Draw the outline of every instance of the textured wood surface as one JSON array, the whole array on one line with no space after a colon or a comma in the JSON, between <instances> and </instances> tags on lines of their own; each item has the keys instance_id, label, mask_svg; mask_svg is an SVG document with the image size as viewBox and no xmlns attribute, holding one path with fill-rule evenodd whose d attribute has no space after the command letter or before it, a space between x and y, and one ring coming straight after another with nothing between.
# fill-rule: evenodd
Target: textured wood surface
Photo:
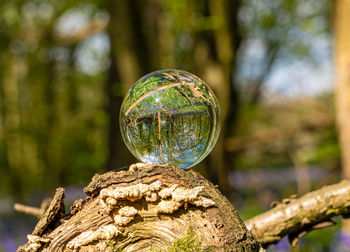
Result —
<instances>
[{"instance_id":1,"label":"textured wood surface","mask_svg":"<svg viewBox=\"0 0 350 252\"><path fill-rule=\"evenodd\" d=\"M348 218L350 214L350 180L344 180L337 184L326 186L318 190L310 192L299 198L294 198L285 199L280 203L276 204L273 208L245 222L247 226L255 235L264 247L277 242L288 234L291 245L295 245L299 238L313 230L333 225L332 217L341 215Z\"/></svg>"},{"instance_id":2,"label":"textured wood surface","mask_svg":"<svg viewBox=\"0 0 350 252\"><path fill-rule=\"evenodd\" d=\"M211 248L215 251L259 251L260 245L244 224L228 200L217 190L215 186L192 170L187 171L167 165L163 166L155 165L136 164L131 166L128 171L110 172L100 175L95 175L91 182L84 190L87 195L87 199L77 201L70 213L56 221L57 227L52 230L48 229L39 236L28 237L32 241L19 248L19 251L110 251L117 248L126 251L149 251L150 247L154 249L166 249L176 239L184 237L190 226L197 237L202 239L203 248Z\"/></svg>"}]
</instances>

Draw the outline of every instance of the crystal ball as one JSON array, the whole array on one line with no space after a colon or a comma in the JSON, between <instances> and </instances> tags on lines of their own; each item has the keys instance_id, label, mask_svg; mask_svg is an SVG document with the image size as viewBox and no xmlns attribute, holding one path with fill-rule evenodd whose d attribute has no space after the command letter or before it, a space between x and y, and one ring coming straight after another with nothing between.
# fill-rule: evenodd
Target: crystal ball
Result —
<instances>
[{"instance_id":1,"label":"crystal ball","mask_svg":"<svg viewBox=\"0 0 350 252\"><path fill-rule=\"evenodd\" d=\"M170 164L185 169L193 166L205 158L213 148L218 138L220 130L220 109L218 101L213 92L201 79L190 73L180 70L161 70L149 74L141 78L133 85L124 98L121 108L119 120L122 136L127 147L135 157L143 162L159 164Z\"/></svg>"}]
</instances>

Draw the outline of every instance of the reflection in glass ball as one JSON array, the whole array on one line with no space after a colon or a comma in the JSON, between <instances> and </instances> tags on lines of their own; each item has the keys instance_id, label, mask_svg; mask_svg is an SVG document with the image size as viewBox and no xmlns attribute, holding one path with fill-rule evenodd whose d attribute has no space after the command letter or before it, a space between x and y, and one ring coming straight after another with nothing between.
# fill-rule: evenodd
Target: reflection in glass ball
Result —
<instances>
[{"instance_id":1,"label":"reflection in glass ball","mask_svg":"<svg viewBox=\"0 0 350 252\"><path fill-rule=\"evenodd\" d=\"M140 160L144 162L160 164L166 164L168 163L181 168L188 168L193 166L205 158L210 152L217 141L220 130L220 110L218 102L213 92L204 82L194 75L185 71L175 70L162 70L148 74L136 82L128 92L122 104L120 115L120 125L123 138L129 150Z\"/></svg>"}]
</instances>

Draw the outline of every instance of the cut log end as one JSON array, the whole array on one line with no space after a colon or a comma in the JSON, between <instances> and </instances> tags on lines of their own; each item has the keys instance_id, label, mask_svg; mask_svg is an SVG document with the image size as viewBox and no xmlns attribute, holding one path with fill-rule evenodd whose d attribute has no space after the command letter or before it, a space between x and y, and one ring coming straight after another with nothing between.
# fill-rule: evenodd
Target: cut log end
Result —
<instances>
[{"instance_id":1,"label":"cut log end","mask_svg":"<svg viewBox=\"0 0 350 252\"><path fill-rule=\"evenodd\" d=\"M59 219L53 218L56 222L54 230L48 229L40 235L28 235L28 243L18 249L18 251L111 251L118 249L125 251L136 251L165 250L176 240L184 238L190 228L195 236L200 240L203 248L213 248L213 251L259 251L260 245L244 224L232 206L222 194L208 181L193 171L187 171L168 165L137 164L131 166L129 171L110 172L100 175L95 175L91 182L84 190L88 197L84 202L80 201L72 209L71 213Z\"/></svg>"}]
</instances>

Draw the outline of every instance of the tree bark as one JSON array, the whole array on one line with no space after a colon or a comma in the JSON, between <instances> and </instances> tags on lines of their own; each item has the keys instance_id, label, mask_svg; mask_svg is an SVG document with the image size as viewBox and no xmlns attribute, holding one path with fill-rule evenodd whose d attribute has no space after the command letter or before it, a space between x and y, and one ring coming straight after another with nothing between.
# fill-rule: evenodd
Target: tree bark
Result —
<instances>
[{"instance_id":1,"label":"tree bark","mask_svg":"<svg viewBox=\"0 0 350 252\"><path fill-rule=\"evenodd\" d=\"M28 243L20 247L17 251L112 251L118 249L125 251L149 251L151 247L155 249L165 249L175 241L185 236L188 229L192 229L196 237L202 240L202 248L211 248L215 251L259 251L260 244L246 227L233 207L214 185L192 170L187 171L168 165L134 164L128 171L110 172L100 175L95 175L91 182L84 190L87 196L86 200L77 200L73 205L69 214L63 216L62 197L62 189L58 190L58 194L44 216L40 221L33 234L28 236Z\"/></svg>"},{"instance_id":2,"label":"tree bark","mask_svg":"<svg viewBox=\"0 0 350 252\"><path fill-rule=\"evenodd\" d=\"M350 106L350 35L349 31L350 21L350 0L336 0L335 23L335 58L337 78L336 92L336 103L337 119L339 135L339 140L342 152L342 166L344 179L350 179ZM344 221L344 227L349 233L350 227L350 221Z\"/></svg>"},{"instance_id":3,"label":"tree bark","mask_svg":"<svg viewBox=\"0 0 350 252\"><path fill-rule=\"evenodd\" d=\"M225 0L207 0L205 9L201 11L206 18L213 18L217 19L218 27L210 31L196 31L195 36L195 40L194 55L196 68L195 72L204 78L213 89L219 101L221 110L221 122L224 129L208 159L207 170L210 180L219 185L221 191L226 195L230 195L231 191L231 187L228 180L228 174L232 167L232 153L228 153L225 149L225 143L224 139L231 136L235 125L237 114L239 101L236 84L234 79L236 64L236 53L240 44L241 38L238 22L238 14L241 4L240 0L229 1Z\"/></svg>"},{"instance_id":4,"label":"tree bark","mask_svg":"<svg viewBox=\"0 0 350 252\"><path fill-rule=\"evenodd\" d=\"M298 239L315 229L326 227L335 224L331 218L337 216L349 217L350 211L350 180L345 180L340 183L324 187L318 190L306 194L299 198L292 197L284 200L280 203L273 204L273 208L245 222L247 226L253 233L264 247L277 242L288 234L290 242L293 246L297 243Z\"/></svg>"}]
</instances>

